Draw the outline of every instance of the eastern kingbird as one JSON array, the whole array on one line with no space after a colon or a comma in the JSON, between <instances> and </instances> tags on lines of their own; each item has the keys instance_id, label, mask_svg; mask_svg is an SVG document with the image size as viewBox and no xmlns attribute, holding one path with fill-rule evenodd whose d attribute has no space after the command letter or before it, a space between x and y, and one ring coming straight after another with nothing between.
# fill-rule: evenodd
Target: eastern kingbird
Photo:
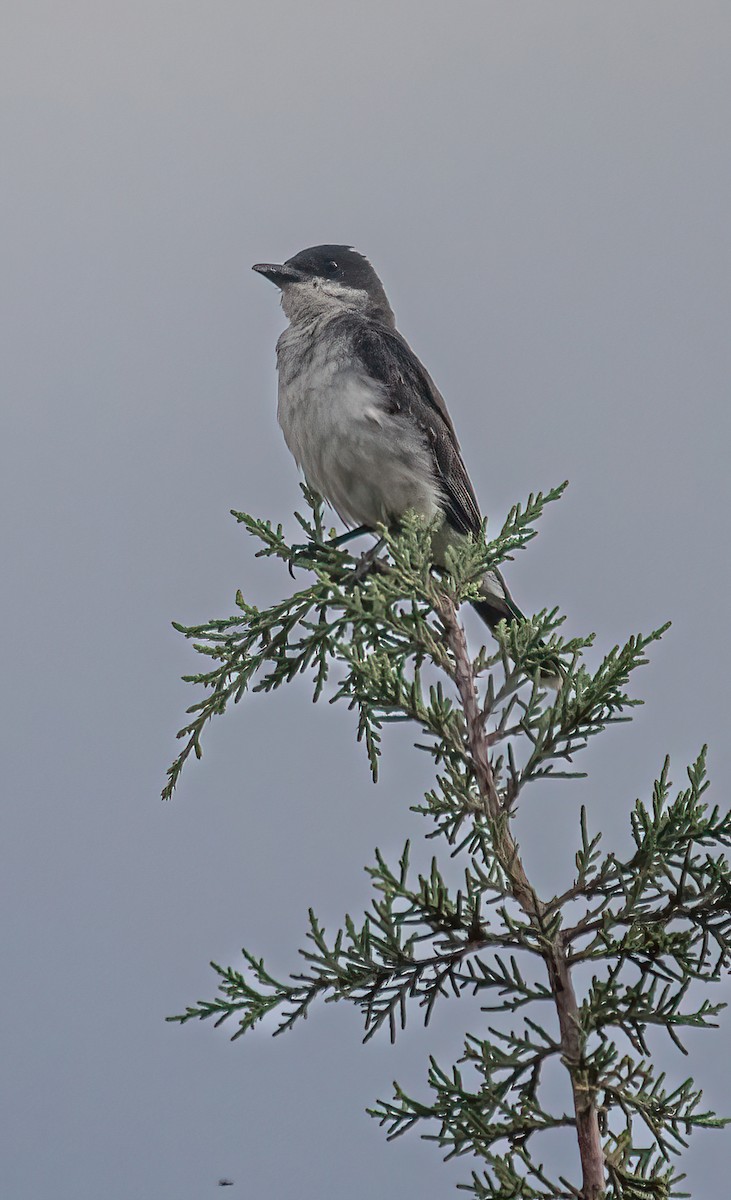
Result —
<instances>
[{"instance_id":1,"label":"eastern kingbird","mask_svg":"<svg viewBox=\"0 0 731 1200\"><path fill-rule=\"evenodd\" d=\"M400 333L380 279L367 259L349 246L321 245L302 250L282 264L257 263L253 268L280 288L282 307L290 323L277 342L278 387L278 419L286 442L310 486L330 503L347 526L395 525L407 510L414 509L428 519L442 519L433 540L435 563L443 563L447 545L461 536L480 537L482 517L446 405L433 380ZM497 569L486 574L481 588L484 597L473 605L491 629L502 619L512 622L523 618Z\"/></svg>"}]
</instances>

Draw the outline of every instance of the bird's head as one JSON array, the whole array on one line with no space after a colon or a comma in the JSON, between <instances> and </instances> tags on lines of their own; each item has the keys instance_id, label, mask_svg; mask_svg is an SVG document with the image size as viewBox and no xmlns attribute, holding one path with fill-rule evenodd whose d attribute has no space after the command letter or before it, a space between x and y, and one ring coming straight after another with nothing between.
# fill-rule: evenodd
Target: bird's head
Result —
<instances>
[{"instance_id":1,"label":"bird's head","mask_svg":"<svg viewBox=\"0 0 731 1200\"><path fill-rule=\"evenodd\" d=\"M282 295L282 307L292 322L346 310L357 311L391 326L394 326L394 317L381 282L368 260L351 247L338 245L321 245L302 250L282 264L258 263L251 268L264 276L280 288Z\"/></svg>"}]
</instances>

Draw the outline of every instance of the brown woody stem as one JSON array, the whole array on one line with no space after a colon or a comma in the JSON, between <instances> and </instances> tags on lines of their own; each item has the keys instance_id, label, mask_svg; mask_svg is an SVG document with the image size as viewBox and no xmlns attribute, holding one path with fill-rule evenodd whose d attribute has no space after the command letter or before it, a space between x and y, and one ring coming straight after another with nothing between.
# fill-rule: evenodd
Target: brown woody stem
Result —
<instances>
[{"instance_id":1,"label":"brown woody stem","mask_svg":"<svg viewBox=\"0 0 731 1200\"><path fill-rule=\"evenodd\" d=\"M453 659L453 680L459 694L465 720L468 748L477 785L493 830L495 851L509 884L512 895L543 940L545 947L543 954L558 1017L562 1058L571 1079L578 1145L582 1170L581 1200L600 1200L604 1197L606 1180L596 1101L583 1061L582 1035L577 1001L566 956L565 936L560 930L550 938L546 937L546 904L541 901L529 881L509 826L509 817L502 804L495 784L489 753L489 739L479 704L475 677L464 631L459 623L455 607L447 597L442 597L437 609Z\"/></svg>"}]
</instances>

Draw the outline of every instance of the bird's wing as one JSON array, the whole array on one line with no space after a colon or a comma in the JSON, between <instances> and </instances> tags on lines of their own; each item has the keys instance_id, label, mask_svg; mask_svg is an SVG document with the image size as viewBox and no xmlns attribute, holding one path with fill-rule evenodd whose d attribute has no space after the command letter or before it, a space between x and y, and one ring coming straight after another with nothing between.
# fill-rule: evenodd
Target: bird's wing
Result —
<instances>
[{"instance_id":1,"label":"bird's wing","mask_svg":"<svg viewBox=\"0 0 731 1200\"><path fill-rule=\"evenodd\" d=\"M428 373L402 336L396 331L378 322L357 320L350 331L354 350L368 374L383 387L387 404L392 412L400 412L422 429L432 450L436 479L444 499L445 515L450 524L460 533L477 535L481 526L481 516L477 500L464 463L455 431L443 398Z\"/></svg>"}]
</instances>

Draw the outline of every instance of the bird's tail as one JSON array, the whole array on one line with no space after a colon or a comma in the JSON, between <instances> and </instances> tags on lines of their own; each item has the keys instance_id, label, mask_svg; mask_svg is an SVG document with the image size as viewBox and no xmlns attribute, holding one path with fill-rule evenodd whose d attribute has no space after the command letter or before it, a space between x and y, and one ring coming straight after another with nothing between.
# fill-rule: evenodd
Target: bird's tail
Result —
<instances>
[{"instance_id":1,"label":"bird's tail","mask_svg":"<svg viewBox=\"0 0 731 1200\"><path fill-rule=\"evenodd\" d=\"M483 593L485 598L471 602L473 608L492 632L501 620L505 620L509 625L527 620L526 616L507 593L503 596L494 595L485 588ZM541 682L550 687L558 688L566 675L566 667L556 655L550 655L541 659L540 670ZM545 649L545 644L541 642L541 647Z\"/></svg>"}]
</instances>

